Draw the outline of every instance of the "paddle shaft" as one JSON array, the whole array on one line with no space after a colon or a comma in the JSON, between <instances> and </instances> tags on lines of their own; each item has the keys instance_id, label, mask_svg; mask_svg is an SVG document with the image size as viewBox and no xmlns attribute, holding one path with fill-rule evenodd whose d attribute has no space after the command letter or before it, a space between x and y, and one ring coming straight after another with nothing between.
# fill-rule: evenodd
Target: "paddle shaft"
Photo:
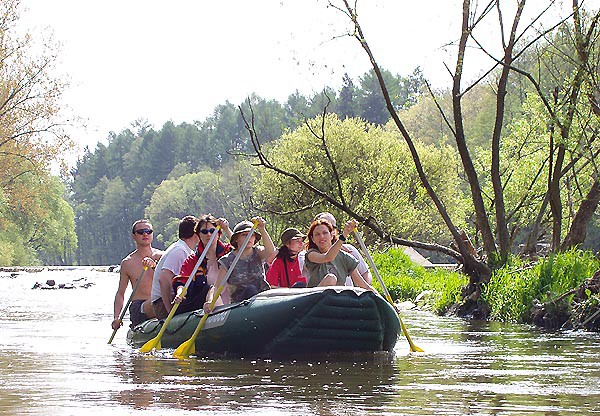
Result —
<instances>
[{"instance_id":1,"label":"paddle shaft","mask_svg":"<svg viewBox=\"0 0 600 416\"><path fill-rule=\"evenodd\" d=\"M422 352L423 350L414 344L410 337L406 328L398 311L395 307L393 301L389 292L379 273L377 268L372 258L369 253L363 240L359 232L355 228L354 232L355 236L369 263L381 287L384 292L385 297L390 304L396 309L401 326L402 330L406 337L412 352Z\"/></svg>"},{"instance_id":2,"label":"paddle shaft","mask_svg":"<svg viewBox=\"0 0 600 416\"><path fill-rule=\"evenodd\" d=\"M119 321L122 323L123 318L128 309L128 308L132 301L134 296L147 269L147 267L144 267L133 288L130 296L119 317ZM116 329L114 329L112 334L107 344L111 344L120 326Z\"/></svg>"},{"instance_id":3,"label":"paddle shaft","mask_svg":"<svg viewBox=\"0 0 600 416\"><path fill-rule=\"evenodd\" d=\"M160 341L167 327L179 306L179 303L175 303L171 309L157 336L149 341L140 348L140 352L148 352L154 349L160 349ZM185 284L181 293L181 297L185 297L187 290L192 282L199 267L205 258L209 248L214 242L215 238L217 238L220 228L218 225L216 230L211 237L196 263Z\"/></svg>"},{"instance_id":4,"label":"paddle shaft","mask_svg":"<svg viewBox=\"0 0 600 416\"><path fill-rule=\"evenodd\" d=\"M258 224L254 222L254 225L239 248L237 253L227 271L223 279L214 294L211 302L209 308L211 312L219 297L224 289L229 278L234 268L241 257L242 254L249 242ZM209 315L210 314L205 312L194 331L191 337L177 348L174 353L174 356L178 358L185 358L195 352L195 347L194 343L196 338L203 327Z\"/></svg>"}]
</instances>

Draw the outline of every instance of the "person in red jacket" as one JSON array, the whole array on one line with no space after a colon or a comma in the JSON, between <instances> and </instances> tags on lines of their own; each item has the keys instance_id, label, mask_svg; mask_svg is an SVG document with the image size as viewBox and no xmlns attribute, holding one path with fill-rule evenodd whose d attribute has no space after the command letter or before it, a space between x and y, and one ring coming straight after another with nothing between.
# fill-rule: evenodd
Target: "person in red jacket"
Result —
<instances>
[{"instance_id":1,"label":"person in red jacket","mask_svg":"<svg viewBox=\"0 0 600 416\"><path fill-rule=\"evenodd\" d=\"M200 218L195 230L200 239L196 251L187 257L181 267L180 273L173 278L173 290L175 294L175 298L174 302L180 303L176 312L178 314L202 308L207 294L209 290L215 282L213 281L208 281L208 269L212 267L218 267L216 260L231 251L232 247L230 244L221 242L220 238L223 230L228 237L232 236L227 220L223 218L217 219L210 214L206 214ZM180 296L183 288L204 250L209 250L206 255L201 265L199 266L193 279L189 286L185 297ZM210 247L205 248L212 236L216 231L217 226L221 227L219 234Z\"/></svg>"},{"instance_id":2,"label":"person in red jacket","mask_svg":"<svg viewBox=\"0 0 600 416\"><path fill-rule=\"evenodd\" d=\"M303 276L298 260L298 254L303 248L303 243L306 236L295 228L288 228L280 235L281 245L275 259L269 268L266 275L267 282L273 287L306 287L307 278Z\"/></svg>"}]
</instances>

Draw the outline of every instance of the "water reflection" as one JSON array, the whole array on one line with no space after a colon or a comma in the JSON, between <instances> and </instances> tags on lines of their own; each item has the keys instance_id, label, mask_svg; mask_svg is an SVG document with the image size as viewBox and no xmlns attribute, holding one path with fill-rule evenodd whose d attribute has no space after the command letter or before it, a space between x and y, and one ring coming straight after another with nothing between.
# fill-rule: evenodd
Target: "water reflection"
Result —
<instances>
[{"instance_id":1,"label":"water reflection","mask_svg":"<svg viewBox=\"0 0 600 416\"><path fill-rule=\"evenodd\" d=\"M189 410L204 410L241 411L256 408L257 403L272 409L303 414L337 414L345 409L354 411L371 407L381 408L389 405L392 401L393 386L397 371L394 361L387 355L383 357L374 356L357 358L343 357L339 360L297 361L238 359L233 360L204 357L200 359L182 360L133 354L116 356L117 374L128 388L115 394L115 399L121 404L135 408L154 407L177 408Z\"/></svg>"}]
</instances>

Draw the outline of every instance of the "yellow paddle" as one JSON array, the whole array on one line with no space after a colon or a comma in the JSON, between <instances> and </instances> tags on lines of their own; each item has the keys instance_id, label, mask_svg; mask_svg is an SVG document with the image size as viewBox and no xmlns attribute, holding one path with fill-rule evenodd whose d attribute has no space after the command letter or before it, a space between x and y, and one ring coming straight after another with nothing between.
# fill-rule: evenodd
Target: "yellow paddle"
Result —
<instances>
[{"instance_id":1,"label":"yellow paddle","mask_svg":"<svg viewBox=\"0 0 600 416\"><path fill-rule=\"evenodd\" d=\"M119 317L119 323L122 324L122 321L124 316L128 309L128 308L132 301L134 296L146 270L147 270L147 267L144 267L143 270L138 278L130 296ZM111 344L120 326L116 329L114 329L112 334L109 340L108 339L108 344Z\"/></svg>"},{"instance_id":2,"label":"yellow paddle","mask_svg":"<svg viewBox=\"0 0 600 416\"><path fill-rule=\"evenodd\" d=\"M192 335L189 339L181 344L174 352L173 356L180 359L187 358L195 353L195 340L202 329L209 315L210 314L205 312ZM224 289L228 279L247 245L259 222L255 221L253 226L244 241L238 249L238 252L227 271L227 272L216 291L210 304L209 309L212 310L221 293Z\"/></svg>"},{"instance_id":3,"label":"yellow paddle","mask_svg":"<svg viewBox=\"0 0 600 416\"><path fill-rule=\"evenodd\" d=\"M148 341L140 348L140 352L146 353L152 351L153 349L157 350L161 349L161 345L160 341L168 325L175 314L179 306L179 303L174 303L173 307L172 307L157 336ZM204 250L197 261L184 286L180 296L185 297L188 288L190 284L194 279L197 270L205 258L209 248L217 237L221 226L217 226L216 230L212 235Z\"/></svg>"},{"instance_id":4,"label":"yellow paddle","mask_svg":"<svg viewBox=\"0 0 600 416\"><path fill-rule=\"evenodd\" d=\"M424 352L421 348L415 345L411 339L406 327L405 326L398 310L394 304L392 299L374 263L372 258L369 253L364 242L357 229L355 229L354 232L355 236L361 247L378 281L384 292L385 296L387 300L394 308L397 312L401 327L404 334L409 344L411 352Z\"/></svg>"}]
</instances>

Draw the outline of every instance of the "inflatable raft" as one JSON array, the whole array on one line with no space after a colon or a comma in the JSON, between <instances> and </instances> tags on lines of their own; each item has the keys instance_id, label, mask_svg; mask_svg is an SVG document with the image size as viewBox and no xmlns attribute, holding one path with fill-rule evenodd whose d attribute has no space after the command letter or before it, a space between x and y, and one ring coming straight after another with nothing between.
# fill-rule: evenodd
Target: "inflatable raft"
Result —
<instances>
[{"instance_id":1,"label":"inflatable raft","mask_svg":"<svg viewBox=\"0 0 600 416\"><path fill-rule=\"evenodd\" d=\"M324 287L300 289L274 289L263 292L246 301L216 308L206 321L195 342L196 352L221 353L230 353L242 355L270 355L315 354L337 352L363 352L392 351L401 330L398 317L394 309L378 294L355 287ZM194 311L177 315L171 320L161 340L162 348L175 348L190 338L204 312ZM127 338L129 344L138 348L157 335L163 322L153 318L129 330Z\"/></svg>"}]
</instances>

